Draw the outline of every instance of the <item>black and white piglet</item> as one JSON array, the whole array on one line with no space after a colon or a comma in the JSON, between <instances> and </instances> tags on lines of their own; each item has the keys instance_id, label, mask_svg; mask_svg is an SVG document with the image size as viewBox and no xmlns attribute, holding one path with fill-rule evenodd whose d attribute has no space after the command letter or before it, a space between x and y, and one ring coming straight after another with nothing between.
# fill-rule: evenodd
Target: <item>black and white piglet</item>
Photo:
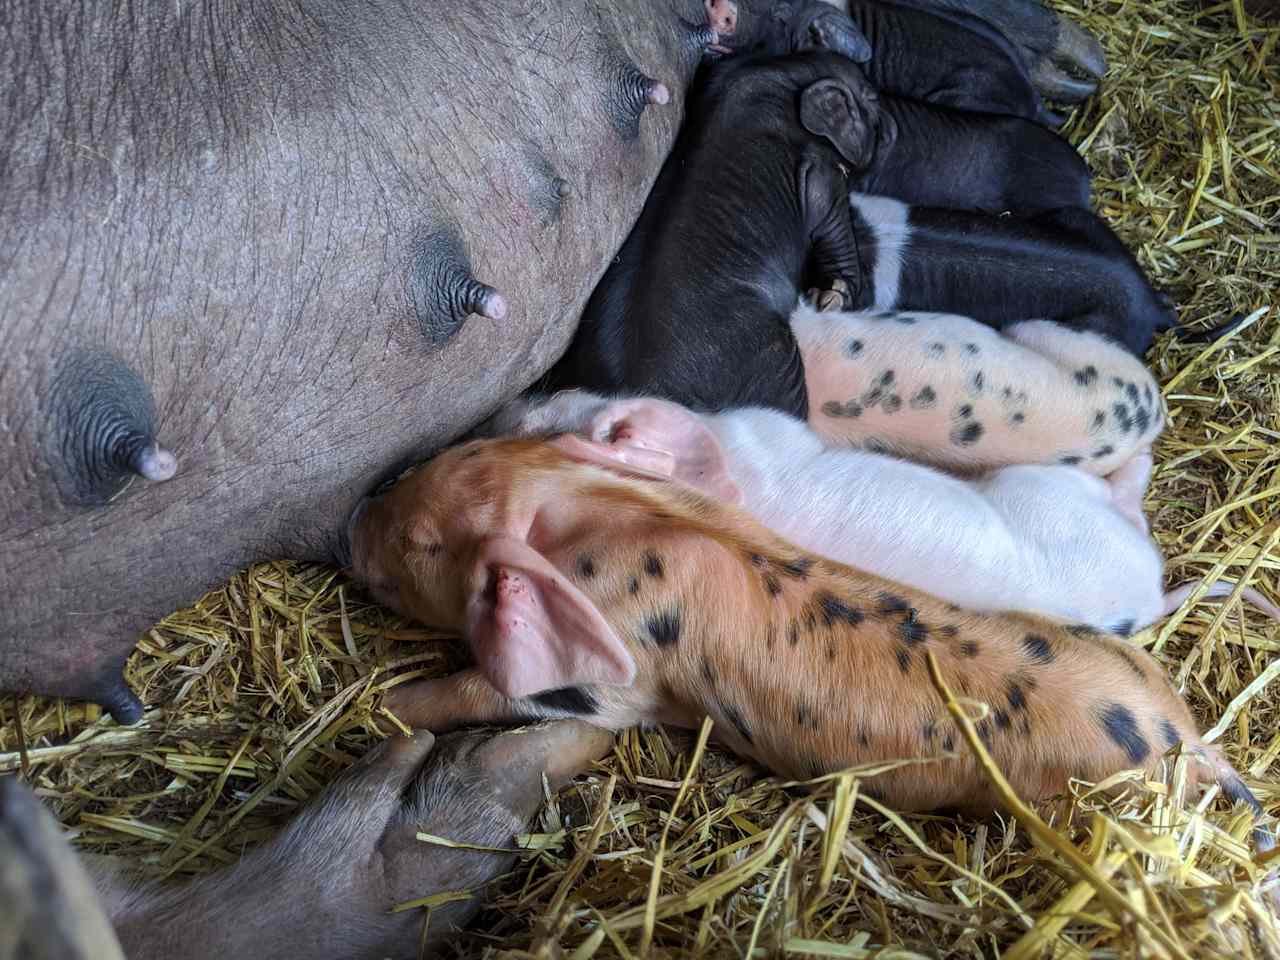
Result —
<instances>
[{"instance_id":1,"label":"black and white piglet","mask_svg":"<svg viewBox=\"0 0 1280 960\"><path fill-rule=\"evenodd\" d=\"M1178 318L1167 296L1154 290L1129 249L1099 217L1083 209L1062 209L1023 219L909 204L885 197L854 193L850 199L862 270L859 288L852 296L854 307L948 312L965 315L998 329L1031 319L1045 319L1106 335L1140 357L1150 348L1157 333L1175 326Z\"/></svg>"}]
</instances>

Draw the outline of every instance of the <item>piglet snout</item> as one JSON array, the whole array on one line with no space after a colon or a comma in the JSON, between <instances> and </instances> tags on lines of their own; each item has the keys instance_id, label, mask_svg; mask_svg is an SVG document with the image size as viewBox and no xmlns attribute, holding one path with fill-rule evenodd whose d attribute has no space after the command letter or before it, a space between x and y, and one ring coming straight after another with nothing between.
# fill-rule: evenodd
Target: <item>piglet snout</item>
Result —
<instances>
[{"instance_id":1,"label":"piglet snout","mask_svg":"<svg viewBox=\"0 0 1280 960\"><path fill-rule=\"evenodd\" d=\"M738 12L736 3L731 0L704 0L704 7L708 25L721 37L732 36L736 30Z\"/></svg>"}]
</instances>

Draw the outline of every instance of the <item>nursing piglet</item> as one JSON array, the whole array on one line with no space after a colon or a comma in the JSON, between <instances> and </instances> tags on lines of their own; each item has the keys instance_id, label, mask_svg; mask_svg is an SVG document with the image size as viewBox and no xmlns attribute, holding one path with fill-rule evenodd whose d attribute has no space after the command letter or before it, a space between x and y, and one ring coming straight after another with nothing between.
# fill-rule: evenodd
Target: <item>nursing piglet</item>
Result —
<instances>
[{"instance_id":1,"label":"nursing piglet","mask_svg":"<svg viewBox=\"0 0 1280 960\"><path fill-rule=\"evenodd\" d=\"M1071 465L1100 476L1108 475L1155 441L1165 422L1159 388L1145 364L1114 341L1093 332L1041 320L1022 322L997 331L965 316L899 310L821 311L803 301L792 314L792 327L803 357L811 427L825 437L965 472L1018 463Z\"/></svg>"},{"instance_id":2,"label":"nursing piglet","mask_svg":"<svg viewBox=\"0 0 1280 960\"><path fill-rule=\"evenodd\" d=\"M761 407L704 415L656 398L610 400L580 391L568 391L544 401L527 399L511 404L484 427L486 432L530 436L571 432L631 457L656 458L652 468L740 506L769 529L802 548L929 593L970 610L1038 613L1124 634L1154 621L1163 613L1162 557L1137 521L1150 469L1150 456L1139 458L1118 478L1120 498L1107 481L1059 466L1013 466L970 482L926 466L870 452L829 445L802 421Z\"/></svg>"},{"instance_id":3,"label":"nursing piglet","mask_svg":"<svg viewBox=\"0 0 1280 960\"><path fill-rule=\"evenodd\" d=\"M1149 654L1111 635L1016 614L986 615L960 609L926 593L820 557L779 537L743 511L681 484L644 479L604 445L563 437L556 441L478 440L455 447L399 479L381 498L365 502L351 521L353 571L379 599L415 620L463 633L477 667L444 679L403 685L383 700L402 720L430 729L549 716L577 716L613 730L655 721L695 728L709 714L723 743L783 776L812 777L858 764L937 755L958 748L956 730L927 674L926 654L932 653L952 690L991 707L977 729L1019 796L1037 802L1064 791L1072 777L1095 782L1130 767L1152 769L1165 751L1180 744L1217 778L1227 796L1261 807L1216 748L1202 742L1192 715ZM961 755L893 769L869 785L901 811L958 808L987 814L1000 802L972 756Z\"/></svg>"},{"instance_id":4,"label":"nursing piglet","mask_svg":"<svg viewBox=\"0 0 1280 960\"><path fill-rule=\"evenodd\" d=\"M823 38L827 46L861 63L864 74L880 90L877 146L866 163L850 167L850 184L862 192L892 197L910 203L1024 215L1069 206L1088 209L1092 179L1086 163L1066 140L1023 116L975 112L943 105L931 96L930 87L940 79L933 74L932 62L944 77L960 61L967 60L967 42L990 43L957 22L926 26L935 17L918 10L888 5L880 18L868 8L860 29L849 16L818 0L796 3L778 3L761 48L774 55L792 52L811 35ZM996 67L1018 73L1006 50L979 57L965 80L981 75L981 90L999 81ZM935 44L953 52L933 61L926 59ZM748 143L744 135L725 148L742 150ZM870 61L862 54L863 32L870 40ZM875 32L882 23L891 30L886 37ZM919 52L914 46L917 34L923 40Z\"/></svg>"},{"instance_id":5,"label":"nursing piglet","mask_svg":"<svg viewBox=\"0 0 1280 960\"><path fill-rule=\"evenodd\" d=\"M776 3L760 21L751 51L782 55L796 50L796 37L821 33L833 38L848 37L846 48L869 50L869 57L855 55L871 83L880 91L960 109L1022 117L1057 126L1062 118L1046 110L1016 49L1001 33L978 18L952 11L915 9L879 0L853 0L846 12L820 0L797 0Z\"/></svg>"},{"instance_id":6,"label":"nursing piglet","mask_svg":"<svg viewBox=\"0 0 1280 960\"><path fill-rule=\"evenodd\" d=\"M309 960L408 960L445 954L448 943L483 905L484 885L508 872L516 860L513 838L544 805L544 781L556 789L611 748L613 736L583 722L562 722L487 736L472 734L436 738L423 729L410 738L397 735L372 750L305 807L284 830L235 864L182 883L143 880L112 859L94 858L88 862L121 944L130 960L200 960L233 957ZM434 906L426 931L422 909L392 909L430 895L469 890L475 895ZM417 840L419 831L497 852L438 846Z\"/></svg>"},{"instance_id":7,"label":"nursing piglet","mask_svg":"<svg viewBox=\"0 0 1280 960\"><path fill-rule=\"evenodd\" d=\"M1168 297L1153 288L1130 250L1100 218L1086 210L1062 209L1025 219L906 204L892 198L854 193L850 199L862 270L855 290L851 290L846 305L864 308L937 311L963 315L998 329L1030 319L1044 319L1103 334L1140 357L1151 347L1156 333L1176 326L1177 316Z\"/></svg>"}]
</instances>

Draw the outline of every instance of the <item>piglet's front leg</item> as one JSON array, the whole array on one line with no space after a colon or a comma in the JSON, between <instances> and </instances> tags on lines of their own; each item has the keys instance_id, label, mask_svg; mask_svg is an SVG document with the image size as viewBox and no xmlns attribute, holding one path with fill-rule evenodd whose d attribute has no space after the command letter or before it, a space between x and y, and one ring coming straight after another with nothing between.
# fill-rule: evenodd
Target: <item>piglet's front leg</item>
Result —
<instances>
[{"instance_id":1,"label":"piglet's front leg","mask_svg":"<svg viewBox=\"0 0 1280 960\"><path fill-rule=\"evenodd\" d=\"M951 470L974 472L1015 464L1072 464L1094 475L1106 476L1149 447L1162 430L1165 418L1157 385L1142 361L1100 335L1047 321L1027 321L998 332L965 316L911 311L824 311L803 302L792 315L792 328L803 355L811 426L826 439L898 454Z\"/></svg>"}]
</instances>

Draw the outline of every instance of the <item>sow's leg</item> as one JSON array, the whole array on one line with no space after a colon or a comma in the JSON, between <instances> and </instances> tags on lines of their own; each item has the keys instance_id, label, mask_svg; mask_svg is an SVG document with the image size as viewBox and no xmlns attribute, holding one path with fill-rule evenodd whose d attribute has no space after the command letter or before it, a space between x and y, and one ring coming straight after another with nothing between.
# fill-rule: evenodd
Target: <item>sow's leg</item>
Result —
<instances>
[{"instance_id":1,"label":"sow's leg","mask_svg":"<svg viewBox=\"0 0 1280 960\"><path fill-rule=\"evenodd\" d=\"M437 738L425 730L380 744L311 802L283 832L235 865L181 885L151 884L113 892L113 922L131 960L257 956L291 960L374 960L418 957L425 915L421 908L390 912L394 906L446 891L478 891L474 897L433 908L427 933L427 955L434 955L480 908L483 885L510 870L515 861L513 836L523 830L543 804L543 776L556 789L610 749L613 734L572 719L489 735L469 733ZM420 832L475 846L514 851L510 853L444 847L417 840Z\"/></svg>"}]
</instances>

